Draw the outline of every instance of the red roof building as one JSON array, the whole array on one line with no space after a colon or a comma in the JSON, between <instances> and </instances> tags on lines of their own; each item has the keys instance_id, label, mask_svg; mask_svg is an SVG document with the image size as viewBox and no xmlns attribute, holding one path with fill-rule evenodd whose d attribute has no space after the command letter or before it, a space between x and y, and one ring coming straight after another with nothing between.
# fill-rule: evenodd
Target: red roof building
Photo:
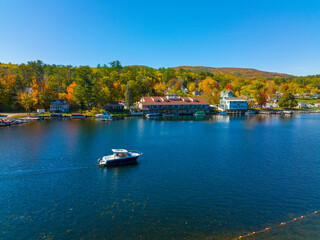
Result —
<instances>
[{"instance_id":1,"label":"red roof building","mask_svg":"<svg viewBox=\"0 0 320 240\"><path fill-rule=\"evenodd\" d=\"M184 114L192 114L198 111L207 111L210 104L198 97L180 97L173 94L168 94L167 96L149 97L142 97L140 101L137 103L137 107L144 112L150 113L154 112L158 112L167 113L165 112Z\"/></svg>"}]
</instances>

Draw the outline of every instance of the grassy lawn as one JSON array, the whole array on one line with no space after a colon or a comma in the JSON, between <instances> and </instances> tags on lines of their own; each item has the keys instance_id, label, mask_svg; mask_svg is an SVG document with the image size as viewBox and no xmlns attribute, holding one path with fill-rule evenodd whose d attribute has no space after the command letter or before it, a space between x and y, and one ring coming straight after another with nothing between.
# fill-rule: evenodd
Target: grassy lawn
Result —
<instances>
[{"instance_id":1,"label":"grassy lawn","mask_svg":"<svg viewBox=\"0 0 320 240\"><path fill-rule=\"evenodd\" d=\"M295 99L299 102L308 103L315 103L320 102L320 99L306 98L297 98Z\"/></svg>"}]
</instances>

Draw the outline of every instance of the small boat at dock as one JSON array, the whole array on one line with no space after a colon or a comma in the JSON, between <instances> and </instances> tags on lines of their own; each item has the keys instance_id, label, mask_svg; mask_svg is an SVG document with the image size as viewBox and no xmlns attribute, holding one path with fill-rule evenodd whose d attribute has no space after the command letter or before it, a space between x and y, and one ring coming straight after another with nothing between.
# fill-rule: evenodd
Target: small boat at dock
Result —
<instances>
[{"instance_id":1,"label":"small boat at dock","mask_svg":"<svg viewBox=\"0 0 320 240\"><path fill-rule=\"evenodd\" d=\"M137 162L137 158L143 154L139 151L134 150L118 149L112 149L113 155L111 155L105 156L99 159L98 160L98 165L101 166L114 166L129 165L136 164Z\"/></svg>"},{"instance_id":2,"label":"small boat at dock","mask_svg":"<svg viewBox=\"0 0 320 240\"><path fill-rule=\"evenodd\" d=\"M256 114L256 111L252 110L249 110L244 114L248 115L252 115Z\"/></svg>"},{"instance_id":3,"label":"small boat at dock","mask_svg":"<svg viewBox=\"0 0 320 240\"><path fill-rule=\"evenodd\" d=\"M102 121L112 121L112 116L107 113L102 113L104 114L97 114L95 115L97 119L101 120Z\"/></svg>"},{"instance_id":4,"label":"small boat at dock","mask_svg":"<svg viewBox=\"0 0 320 240\"><path fill-rule=\"evenodd\" d=\"M288 110L284 110L283 113L284 114L291 114L289 115L293 114L293 112Z\"/></svg>"},{"instance_id":5,"label":"small boat at dock","mask_svg":"<svg viewBox=\"0 0 320 240\"><path fill-rule=\"evenodd\" d=\"M163 113L162 116L165 117L172 117L179 116L179 114L178 113L174 113L166 112L168 113Z\"/></svg>"},{"instance_id":6,"label":"small boat at dock","mask_svg":"<svg viewBox=\"0 0 320 240\"><path fill-rule=\"evenodd\" d=\"M150 113L145 116L148 118L157 118L161 116L160 113Z\"/></svg>"},{"instance_id":7,"label":"small boat at dock","mask_svg":"<svg viewBox=\"0 0 320 240\"><path fill-rule=\"evenodd\" d=\"M78 113L74 113L72 114L71 115L71 119L82 119L86 117L85 115Z\"/></svg>"},{"instance_id":8,"label":"small boat at dock","mask_svg":"<svg viewBox=\"0 0 320 240\"><path fill-rule=\"evenodd\" d=\"M138 116L142 116L145 114L142 112L138 111L134 111L130 110L131 115Z\"/></svg>"},{"instance_id":9,"label":"small boat at dock","mask_svg":"<svg viewBox=\"0 0 320 240\"><path fill-rule=\"evenodd\" d=\"M194 115L197 117L202 117L206 116L205 112L203 111L197 111L197 113L196 111Z\"/></svg>"},{"instance_id":10,"label":"small boat at dock","mask_svg":"<svg viewBox=\"0 0 320 240\"><path fill-rule=\"evenodd\" d=\"M227 116L228 114L228 112L223 112L225 111L217 113L219 115Z\"/></svg>"},{"instance_id":11,"label":"small boat at dock","mask_svg":"<svg viewBox=\"0 0 320 240\"><path fill-rule=\"evenodd\" d=\"M8 120L4 119L5 120L0 120L0 126L8 126L12 124L12 122Z\"/></svg>"},{"instance_id":12,"label":"small boat at dock","mask_svg":"<svg viewBox=\"0 0 320 240\"><path fill-rule=\"evenodd\" d=\"M54 118L61 118L64 116L60 113L53 113L49 115L51 116L49 117Z\"/></svg>"}]
</instances>

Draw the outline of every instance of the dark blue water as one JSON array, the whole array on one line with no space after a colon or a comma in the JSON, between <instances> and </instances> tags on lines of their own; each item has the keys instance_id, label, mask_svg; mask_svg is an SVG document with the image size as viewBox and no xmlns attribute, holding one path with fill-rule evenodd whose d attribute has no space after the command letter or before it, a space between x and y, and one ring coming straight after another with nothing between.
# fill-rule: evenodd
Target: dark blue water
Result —
<instances>
[{"instance_id":1,"label":"dark blue water","mask_svg":"<svg viewBox=\"0 0 320 240\"><path fill-rule=\"evenodd\" d=\"M320 208L320 115L298 115L291 117L213 117L194 122L191 118L183 118L178 121L150 120L139 118L118 120L108 123L92 120L51 120L0 129L0 239L232 239L242 235L276 225L302 215L308 215ZM318 213L290 224L274 228L255 236L260 239L320 239L320 221ZM137 149L144 153L136 166L110 168L100 168L95 164L98 157L110 154L111 148Z\"/></svg>"}]
</instances>

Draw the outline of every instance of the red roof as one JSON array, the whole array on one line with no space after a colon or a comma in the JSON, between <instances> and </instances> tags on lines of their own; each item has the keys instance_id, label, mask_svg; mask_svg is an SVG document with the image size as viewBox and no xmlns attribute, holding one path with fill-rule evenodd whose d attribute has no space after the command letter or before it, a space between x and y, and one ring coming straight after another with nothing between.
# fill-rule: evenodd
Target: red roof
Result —
<instances>
[{"instance_id":1,"label":"red roof","mask_svg":"<svg viewBox=\"0 0 320 240\"><path fill-rule=\"evenodd\" d=\"M167 97L163 96L159 97L142 97L141 101L140 102L144 105L192 105L209 105L209 103L205 102L205 101L198 97L180 97L180 99L178 100L168 100Z\"/></svg>"}]
</instances>

